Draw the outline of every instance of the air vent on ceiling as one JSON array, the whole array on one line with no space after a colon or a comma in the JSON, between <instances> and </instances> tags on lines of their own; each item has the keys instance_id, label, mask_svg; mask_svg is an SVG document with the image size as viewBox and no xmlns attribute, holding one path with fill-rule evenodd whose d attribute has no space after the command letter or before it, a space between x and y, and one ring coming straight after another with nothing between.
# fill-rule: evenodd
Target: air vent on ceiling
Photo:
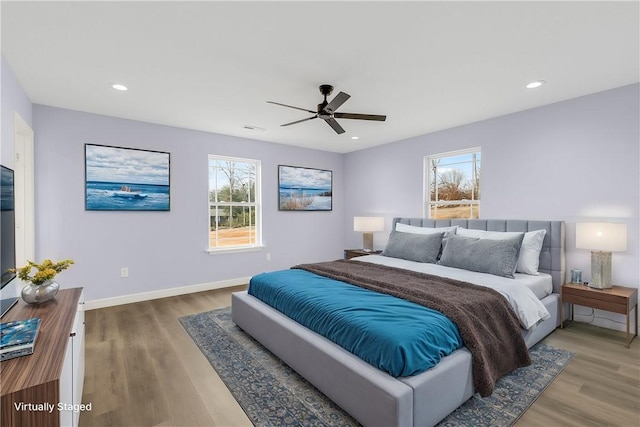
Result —
<instances>
[{"instance_id":1,"label":"air vent on ceiling","mask_svg":"<svg viewBox=\"0 0 640 427\"><path fill-rule=\"evenodd\" d=\"M267 129L251 125L244 125L243 128L248 130L259 131L264 131Z\"/></svg>"}]
</instances>

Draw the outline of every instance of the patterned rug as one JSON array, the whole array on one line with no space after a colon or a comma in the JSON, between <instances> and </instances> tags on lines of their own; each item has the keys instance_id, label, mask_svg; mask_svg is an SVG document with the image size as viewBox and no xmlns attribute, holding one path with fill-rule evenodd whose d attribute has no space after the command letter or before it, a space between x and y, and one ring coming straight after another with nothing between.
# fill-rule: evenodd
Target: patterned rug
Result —
<instances>
[{"instance_id":1,"label":"patterned rug","mask_svg":"<svg viewBox=\"0 0 640 427\"><path fill-rule=\"evenodd\" d=\"M230 307L179 318L180 322L209 361L255 426L301 426L359 426L358 422L346 413L299 375L239 328L232 322ZM530 349L532 365L517 370L499 380L491 396L483 399L477 394L442 421L438 426L512 426L527 409L572 359L573 353L539 344Z\"/></svg>"}]
</instances>

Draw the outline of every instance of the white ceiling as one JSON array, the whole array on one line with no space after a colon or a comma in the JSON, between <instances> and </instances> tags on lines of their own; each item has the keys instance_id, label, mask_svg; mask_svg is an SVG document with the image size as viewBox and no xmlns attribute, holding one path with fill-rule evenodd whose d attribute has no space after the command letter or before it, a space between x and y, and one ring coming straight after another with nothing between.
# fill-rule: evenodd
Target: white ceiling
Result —
<instances>
[{"instance_id":1,"label":"white ceiling","mask_svg":"<svg viewBox=\"0 0 640 427\"><path fill-rule=\"evenodd\" d=\"M613 88L640 81L639 2L360 2L1 2L2 52L29 97L35 103L191 129L338 152L349 152ZM314 110L322 98L317 87L325 82L336 87L333 96L342 90L352 96L338 111L387 115L386 123L338 119L347 132L339 136L319 119L287 127L279 125L310 116L304 112L265 103L269 100ZM542 78L548 83L536 90L525 89L525 83ZM128 92L118 92L110 88L111 81L128 85ZM263 131L244 129L245 125L261 127Z\"/></svg>"}]
</instances>

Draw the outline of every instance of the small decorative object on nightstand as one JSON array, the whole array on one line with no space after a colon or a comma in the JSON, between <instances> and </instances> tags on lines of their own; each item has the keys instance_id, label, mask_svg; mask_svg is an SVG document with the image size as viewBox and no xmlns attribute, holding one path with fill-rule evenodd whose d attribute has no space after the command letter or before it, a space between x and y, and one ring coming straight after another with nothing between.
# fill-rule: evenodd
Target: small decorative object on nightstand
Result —
<instances>
[{"instance_id":1,"label":"small decorative object on nightstand","mask_svg":"<svg viewBox=\"0 0 640 427\"><path fill-rule=\"evenodd\" d=\"M561 329L564 324L564 303L570 303L571 320L573 320L574 311L573 304L599 309L626 315L626 334L627 348L629 348L631 342L638 334L638 289L619 286L614 285L610 288L604 289L597 289L588 287L578 283L567 283L562 286L560 312L561 318ZM635 310L635 335L630 336L630 316L631 310Z\"/></svg>"},{"instance_id":2,"label":"small decorative object on nightstand","mask_svg":"<svg viewBox=\"0 0 640 427\"><path fill-rule=\"evenodd\" d=\"M374 251L365 251L361 249L345 249L344 252L344 259L349 259L361 256L370 255L374 255L379 254L383 251L378 250Z\"/></svg>"},{"instance_id":3,"label":"small decorative object on nightstand","mask_svg":"<svg viewBox=\"0 0 640 427\"><path fill-rule=\"evenodd\" d=\"M582 284L583 283L582 278L582 271L580 270L572 269L571 272L571 282L574 283L578 283Z\"/></svg>"}]
</instances>

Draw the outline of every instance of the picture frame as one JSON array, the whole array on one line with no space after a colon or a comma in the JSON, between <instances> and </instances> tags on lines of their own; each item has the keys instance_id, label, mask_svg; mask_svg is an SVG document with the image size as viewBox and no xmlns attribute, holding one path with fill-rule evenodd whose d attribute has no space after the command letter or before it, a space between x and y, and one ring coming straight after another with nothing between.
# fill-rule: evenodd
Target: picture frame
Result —
<instances>
[{"instance_id":1,"label":"picture frame","mask_svg":"<svg viewBox=\"0 0 640 427\"><path fill-rule=\"evenodd\" d=\"M133 148L102 145L86 143L85 148L85 210L112 211L170 211L170 153Z\"/></svg>"},{"instance_id":2,"label":"picture frame","mask_svg":"<svg viewBox=\"0 0 640 427\"><path fill-rule=\"evenodd\" d=\"M332 171L328 170L286 165L278 165L278 210L283 211L332 211Z\"/></svg>"}]
</instances>

